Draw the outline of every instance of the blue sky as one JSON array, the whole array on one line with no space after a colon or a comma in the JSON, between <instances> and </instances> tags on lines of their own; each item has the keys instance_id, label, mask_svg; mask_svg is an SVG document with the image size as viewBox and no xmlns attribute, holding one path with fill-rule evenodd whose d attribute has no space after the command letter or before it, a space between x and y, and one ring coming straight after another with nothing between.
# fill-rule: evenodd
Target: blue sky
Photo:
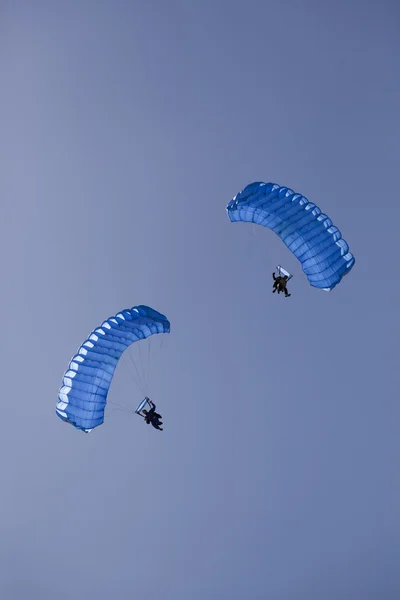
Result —
<instances>
[{"instance_id":1,"label":"blue sky","mask_svg":"<svg viewBox=\"0 0 400 600\"><path fill-rule=\"evenodd\" d=\"M1 354L3 392L0 442L2 473L0 531L0 592L5 600L155 599L172 600L310 600L390 600L399 598L399 415L397 382L399 285L397 256L399 123L399 8L395 2L227 1L50 2L0 2L0 70L2 74L0 163L3 344ZM58 388L70 358L92 329L120 310L143 302L169 316L172 333L152 350L148 389L164 417L165 432L151 431L139 418L121 411L109 411L105 424L88 436L64 425L55 415ZM253 180L273 181L303 193L334 220L356 257L356 267L331 294L310 287L297 262L278 238L265 229L229 222L224 206ZM134 408L143 396L121 364L110 392L110 401ZM294 272L289 300L271 295L271 273L278 262Z\"/></svg>"}]
</instances>

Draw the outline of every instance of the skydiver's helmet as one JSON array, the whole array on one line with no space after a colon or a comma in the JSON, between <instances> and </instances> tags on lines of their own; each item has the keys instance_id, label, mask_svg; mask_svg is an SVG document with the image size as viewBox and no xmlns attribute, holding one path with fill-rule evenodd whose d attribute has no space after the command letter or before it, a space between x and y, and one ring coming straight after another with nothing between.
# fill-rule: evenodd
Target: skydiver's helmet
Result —
<instances>
[{"instance_id":1,"label":"skydiver's helmet","mask_svg":"<svg viewBox=\"0 0 400 600\"><path fill-rule=\"evenodd\" d=\"M148 414L148 411L145 409L143 409L142 412L143 413L146 415Z\"/></svg>"}]
</instances>

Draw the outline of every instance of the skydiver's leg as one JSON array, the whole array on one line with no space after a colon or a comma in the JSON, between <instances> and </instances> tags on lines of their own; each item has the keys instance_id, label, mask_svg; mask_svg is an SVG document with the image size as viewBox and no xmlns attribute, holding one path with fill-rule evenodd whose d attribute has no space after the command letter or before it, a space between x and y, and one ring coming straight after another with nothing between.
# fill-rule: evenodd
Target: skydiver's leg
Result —
<instances>
[{"instance_id":1,"label":"skydiver's leg","mask_svg":"<svg viewBox=\"0 0 400 600\"><path fill-rule=\"evenodd\" d=\"M286 288L284 284L281 283L283 282L281 282L278 287L278 293L282 293L282 292L284 293Z\"/></svg>"}]
</instances>

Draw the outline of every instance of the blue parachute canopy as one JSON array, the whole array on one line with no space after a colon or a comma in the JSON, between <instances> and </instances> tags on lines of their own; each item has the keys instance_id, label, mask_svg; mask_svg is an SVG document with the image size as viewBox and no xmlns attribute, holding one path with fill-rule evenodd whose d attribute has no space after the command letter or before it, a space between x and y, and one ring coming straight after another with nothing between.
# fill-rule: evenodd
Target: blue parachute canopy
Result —
<instances>
[{"instance_id":1,"label":"blue parachute canopy","mask_svg":"<svg viewBox=\"0 0 400 600\"><path fill-rule=\"evenodd\" d=\"M322 213L320 209L303 196L286 187L282 187L273 183L254 182L250 184L231 201L227 207L228 218L233 222L252 222L268 228L274 231L302 264L302 268L312 286L328 291L332 290L351 269L354 265L355 259L349 251L349 246L342 238L341 233L328 216Z\"/></svg>"},{"instance_id":2,"label":"blue parachute canopy","mask_svg":"<svg viewBox=\"0 0 400 600\"><path fill-rule=\"evenodd\" d=\"M103 423L107 396L113 375L117 364L122 354L131 344L147 338L154 334L170 333L170 324L167 318L150 307L141 305L123 311L103 322L101 326L93 331L86 341L82 344L77 353L71 360L68 369L64 375L63 384L59 391L56 412L60 418L87 433Z\"/></svg>"}]
</instances>

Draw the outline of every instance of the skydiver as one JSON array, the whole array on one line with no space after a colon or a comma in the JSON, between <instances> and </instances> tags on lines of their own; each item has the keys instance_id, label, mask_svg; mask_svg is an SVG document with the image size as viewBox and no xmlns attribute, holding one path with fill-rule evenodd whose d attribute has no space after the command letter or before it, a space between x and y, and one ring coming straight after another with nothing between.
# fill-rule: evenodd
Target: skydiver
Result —
<instances>
[{"instance_id":1,"label":"skydiver","mask_svg":"<svg viewBox=\"0 0 400 600\"><path fill-rule=\"evenodd\" d=\"M159 425L163 425L162 420L161 422L162 417L159 413L155 412L156 405L148 398L147 397L147 402L151 407L149 411L143 409L142 412L144 415L145 420L147 424L151 423L153 427L157 429L162 431L164 429Z\"/></svg>"},{"instance_id":2,"label":"skydiver","mask_svg":"<svg viewBox=\"0 0 400 600\"><path fill-rule=\"evenodd\" d=\"M278 290L278 294L284 291L285 297L288 297L292 295L288 293L287 286L288 279L289 279L287 275L283 276L279 275L278 277L275 276L275 272L274 271L272 275L274 280L272 293L274 293Z\"/></svg>"}]
</instances>

